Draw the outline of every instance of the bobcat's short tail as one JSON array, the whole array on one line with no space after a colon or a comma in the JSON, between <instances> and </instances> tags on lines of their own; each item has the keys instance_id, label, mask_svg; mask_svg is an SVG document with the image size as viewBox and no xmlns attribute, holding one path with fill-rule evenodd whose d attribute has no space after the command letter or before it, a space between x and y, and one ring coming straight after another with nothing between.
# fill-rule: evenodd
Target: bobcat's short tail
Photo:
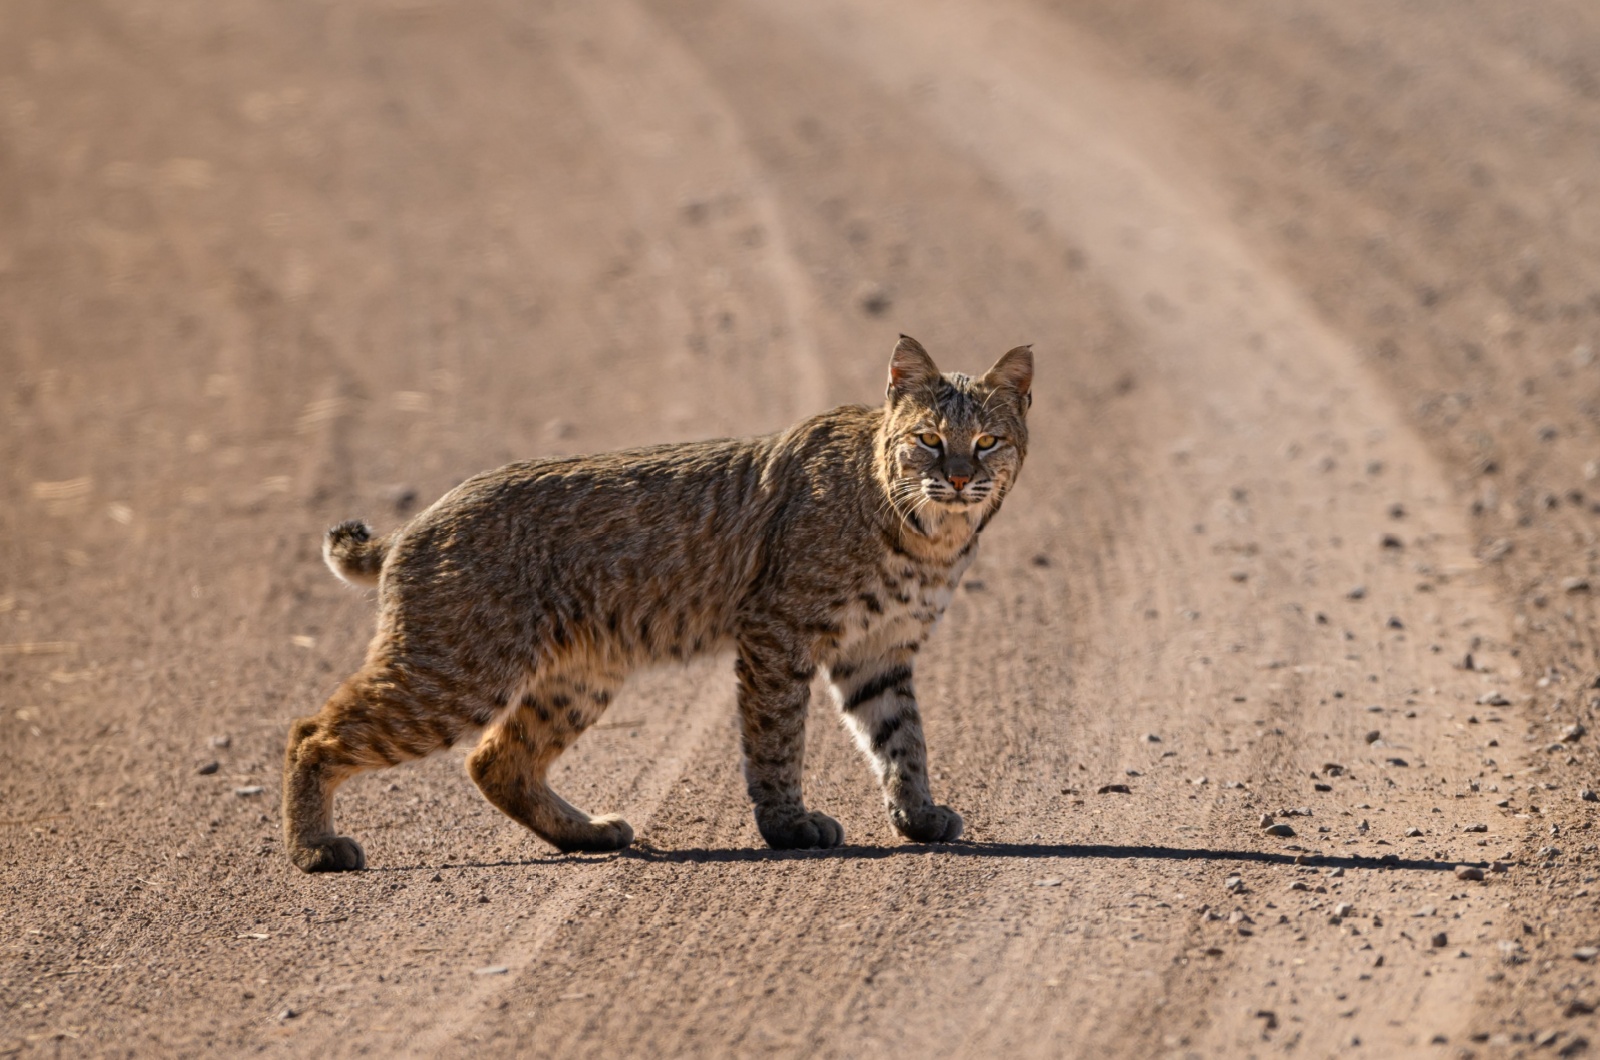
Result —
<instances>
[{"instance_id":1,"label":"bobcat's short tail","mask_svg":"<svg viewBox=\"0 0 1600 1060\"><path fill-rule=\"evenodd\" d=\"M334 526L327 532L323 546L323 557L329 568L341 579L355 587L376 586L384 560L388 553L392 535L374 539L369 526L358 520L350 520Z\"/></svg>"}]
</instances>

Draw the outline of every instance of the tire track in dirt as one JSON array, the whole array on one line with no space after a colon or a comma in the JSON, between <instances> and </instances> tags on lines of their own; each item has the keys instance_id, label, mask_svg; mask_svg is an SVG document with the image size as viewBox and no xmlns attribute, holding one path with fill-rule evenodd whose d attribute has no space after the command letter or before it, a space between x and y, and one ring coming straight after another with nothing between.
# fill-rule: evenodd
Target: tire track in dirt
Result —
<instances>
[{"instance_id":1,"label":"tire track in dirt","mask_svg":"<svg viewBox=\"0 0 1600 1060\"><path fill-rule=\"evenodd\" d=\"M792 29L812 33L911 104L939 133L985 161L1021 202L1086 249L1092 266L1119 291L1150 345L1145 358L1181 401L1174 410L1196 433L1178 452L1202 466L1198 474L1152 475L1153 493L1164 477L1194 504L1225 482L1234 482L1232 511L1212 512L1259 540L1320 528L1332 543L1373 541L1383 526L1377 502L1349 503L1362 492L1299 476L1273 450L1288 442L1386 467L1386 491L1435 507L1419 521L1437 572L1470 572L1464 528L1437 506L1449 493L1427 453L1341 342L1285 283L1255 263L1209 197L1204 174L1188 166L1179 136L1136 87L1113 73L1065 30L1018 4L973 15L948 5L861 5L843 2L812 9ZM1329 712L1277 707L1273 718L1298 730L1256 757L1267 794L1292 795L1291 768L1315 759L1316 729ZM1472 996L1437 979L1433 990L1366 993L1368 1011L1388 1009L1406 1027L1422 1017L1444 1026L1460 1025ZM1413 571L1330 555L1316 576L1327 592L1331 576L1365 584L1365 594L1398 612L1411 603ZM1404 695L1433 680L1463 699L1482 687L1433 659L1402 647L1381 665L1387 693ZM1454 579L1436 587L1440 608L1475 624L1477 635L1505 643L1488 592ZM1275 663L1306 639L1257 613L1269 599L1228 608L1236 634L1249 629ZM1446 750L1446 719L1435 715L1412 739L1456 779L1483 773L1477 755ZM1187 1028L1202 1040L1240 1042L1253 1037L1252 1017L1213 1010ZM1169 976L1170 994L1220 993L1222 985L1199 972ZM1319 1012L1289 1037L1335 1032L1339 1022ZM1007 1009L998 993L982 1023L992 1024ZM1271 572L1241 570L1239 580L1271 584ZM1480 805L1450 815L1457 827L1483 812ZM987 1028L965 1042L968 1049L994 1044ZM1362 1027L1382 1040L1384 1021L1368 1016ZM1179 526L1169 524L1156 539L1181 540ZM776 18L793 17L783 5L764 4ZM1205 559L1184 564L1198 574ZM1012 966L1027 970L1027 953Z\"/></svg>"},{"instance_id":2,"label":"tire track in dirt","mask_svg":"<svg viewBox=\"0 0 1600 1060\"><path fill-rule=\"evenodd\" d=\"M628 3L546 11L529 24L561 59L562 73L584 101L591 127L609 146L643 245L637 248L657 286L656 312L666 334L692 336L718 311L737 310L772 316L757 326L771 339L770 347L748 351L761 356L728 366L736 373L788 378L789 386L762 385L746 393L754 402L734 414L747 431L759 431L825 406L828 386L811 328L809 285L789 247L785 226L756 163L740 140L738 124L691 58L645 12ZM516 933L490 963L508 968L507 978L483 977L444 1011L430 1015L425 1033L405 1036L407 1055L432 1056L467 1034L490 1006L536 964L554 936L572 922L575 909L603 878L620 887L615 858L600 858L572 864L569 878L540 900L537 918ZM702 676L692 689L681 679L655 693L687 698L695 704L675 723L649 772L634 779L623 804L643 843L648 843L652 821L717 724L733 718L730 690ZM735 287L702 231L708 224L746 226L746 243L761 247L757 284ZM668 341L667 369L688 375L709 370ZM684 425L696 437L706 431Z\"/></svg>"},{"instance_id":3,"label":"tire track in dirt","mask_svg":"<svg viewBox=\"0 0 1600 1060\"><path fill-rule=\"evenodd\" d=\"M537 18L540 31L550 36L566 77L588 103L595 130L610 144L639 225L652 234L646 264L672 290L693 280L680 274L692 268L706 272L705 284L714 290L747 281L730 277L697 233L711 223L740 229L744 244L759 248L756 286L740 290L743 310L764 314L765 342L742 351L745 370L785 379L786 402L769 416L751 415L751 430L764 430L763 423L792 421L828 406L829 387L810 319L813 299L769 185L743 139L738 120L693 58L665 28L634 3L623 2L587 7L560 7ZM690 331L696 323L683 312L694 299L681 296L678 308L663 313L669 324ZM713 309L721 303L714 292L708 301Z\"/></svg>"}]
</instances>

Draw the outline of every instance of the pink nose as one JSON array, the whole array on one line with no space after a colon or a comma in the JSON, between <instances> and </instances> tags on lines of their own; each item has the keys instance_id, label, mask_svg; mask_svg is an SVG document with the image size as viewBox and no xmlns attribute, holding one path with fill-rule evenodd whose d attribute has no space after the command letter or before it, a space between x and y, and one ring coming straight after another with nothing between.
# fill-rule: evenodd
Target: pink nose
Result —
<instances>
[{"instance_id":1,"label":"pink nose","mask_svg":"<svg viewBox=\"0 0 1600 1060\"><path fill-rule=\"evenodd\" d=\"M957 491L961 490L971 480L971 476L962 476L952 475L947 477Z\"/></svg>"}]
</instances>

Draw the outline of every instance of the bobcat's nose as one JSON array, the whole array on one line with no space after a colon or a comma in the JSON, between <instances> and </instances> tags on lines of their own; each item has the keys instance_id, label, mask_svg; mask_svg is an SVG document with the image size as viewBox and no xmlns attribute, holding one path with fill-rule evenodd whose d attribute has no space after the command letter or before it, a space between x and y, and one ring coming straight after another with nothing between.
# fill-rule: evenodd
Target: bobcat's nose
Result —
<instances>
[{"instance_id":1,"label":"bobcat's nose","mask_svg":"<svg viewBox=\"0 0 1600 1060\"><path fill-rule=\"evenodd\" d=\"M963 475L948 475L948 480L958 492L971 480L971 476Z\"/></svg>"}]
</instances>

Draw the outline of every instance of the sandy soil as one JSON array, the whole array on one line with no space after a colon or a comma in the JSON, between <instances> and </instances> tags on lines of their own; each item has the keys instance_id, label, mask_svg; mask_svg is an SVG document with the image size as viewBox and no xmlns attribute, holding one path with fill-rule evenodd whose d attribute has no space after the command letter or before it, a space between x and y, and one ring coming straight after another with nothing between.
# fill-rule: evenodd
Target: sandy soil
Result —
<instances>
[{"instance_id":1,"label":"sandy soil","mask_svg":"<svg viewBox=\"0 0 1600 1060\"><path fill-rule=\"evenodd\" d=\"M0 1055L775 1055L1084 1056L1577 1055L1600 1041L1595 812L1600 498L1600 10L1581 0L1543 4L1231 1L621 0L601 5L411 0L144 0L114 5L15 0L0 14ZM1039 365L1030 466L919 669L938 796L967 815L967 840L943 849L896 843L863 764L822 708L811 729L807 795L846 826L843 851L777 854L761 847L739 780L727 660L642 676L564 763L558 788L585 807L626 814L641 842L622 856L558 857L480 800L454 754L357 780L341 793L341 821L366 844L370 872L308 878L282 856L277 770L289 719L312 711L359 658L372 608L319 565L321 528L354 515L388 527L468 474L513 458L774 429L830 403L875 400L896 331L915 333L950 367L978 369L1014 343L1035 342Z\"/></svg>"}]
</instances>

